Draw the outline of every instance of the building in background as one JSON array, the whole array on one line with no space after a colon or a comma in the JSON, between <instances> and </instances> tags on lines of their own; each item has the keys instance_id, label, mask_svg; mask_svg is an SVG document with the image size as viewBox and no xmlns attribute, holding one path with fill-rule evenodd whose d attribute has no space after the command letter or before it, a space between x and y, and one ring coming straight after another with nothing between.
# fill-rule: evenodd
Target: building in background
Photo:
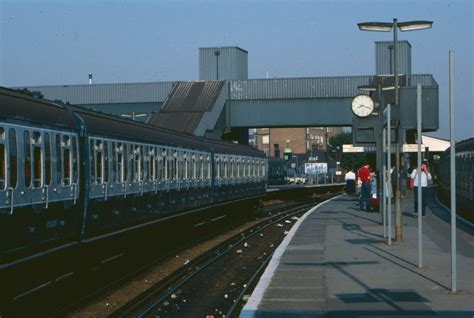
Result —
<instances>
[{"instance_id":1,"label":"building in background","mask_svg":"<svg viewBox=\"0 0 474 318\"><path fill-rule=\"evenodd\" d=\"M254 138L257 149L264 151L269 157L276 157L283 158L283 150L288 147L291 148L293 154L311 154L311 151L320 150L326 151L328 142L331 137L342 132L342 127L305 127L301 128L262 128L256 129Z\"/></svg>"}]
</instances>

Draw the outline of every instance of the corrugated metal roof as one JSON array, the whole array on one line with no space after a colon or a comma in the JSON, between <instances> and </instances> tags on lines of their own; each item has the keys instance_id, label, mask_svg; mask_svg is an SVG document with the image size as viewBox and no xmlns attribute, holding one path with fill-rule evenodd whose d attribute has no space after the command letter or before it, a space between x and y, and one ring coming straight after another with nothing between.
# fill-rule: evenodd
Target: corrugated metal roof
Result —
<instances>
[{"instance_id":1,"label":"corrugated metal roof","mask_svg":"<svg viewBox=\"0 0 474 318\"><path fill-rule=\"evenodd\" d=\"M218 97L226 81L194 81L192 82L178 82L176 83L162 107L160 112L181 112L210 111Z\"/></svg>"},{"instance_id":2,"label":"corrugated metal roof","mask_svg":"<svg viewBox=\"0 0 474 318\"><path fill-rule=\"evenodd\" d=\"M328 98L351 97L360 93L356 86L369 85L373 76L364 76L326 77L300 78L258 79L246 80L236 80L230 81L230 99L237 100L270 99L313 98ZM38 86L24 87L32 91L40 91L46 99L57 99L79 105L92 104L133 103L163 102L171 91L173 86L173 82L156 82L152 83L99 84L85 85L45 86ZM425 86L438 86L432 75L426 74L413 74L409 83L412 87L419 83ZM193 82L178 82L191 86ZM204 99L198 103L206 104ZM211 92L204 96L212 96ZM208 89L212 90L212 84ZM186 91L183 87L183 95Z\"/></svg>"},{"instance_id":3,"label":"corrugated metal roof","mask_svg":"<svg viewBox=\"0 0 474 318\"><path fill-rule=\"evenodd\" d=\"M212 110L224 86L225 81L184 81L176 83L162 107L160 112L153 112L146 122L151 125L189 134L194 134L205 112L208 112Z\"/></svg>"},{"instance_id":4,"label":"corrugated metal roof","mask_svg":"<svg viewBox=\"0 0 474 318\"><path fill-rule=\"evenodd\" d=\"M153 112L148 119L147 124L158 127L175 131L182 133L193 135L200 122L200 121L203 116L204 112L168 112L170 113Z\"/></svg>"},{"instance_id":5,"label":"corrugated metal roof","mask_svg":"<svg viewBox=\"0 0 474 318\"><path fill-rule=\"evenodd\" d=\"M352 97L360 93L357 87L363 85L369 85L373 76L348 76L344 77L326 77L304 78L257 79L255 80L231 81L230 88L230 99L237 100L272 99L312 98L329 98Z\"/></svg>"},{"instance_id":6,"label":"corrugated metal roof","mask_svg":"<svg viewBox=\"0 0 474 318\"><path fill-rule=\"evenodd\" d=\"M152 82L150 83L130 83L114 84L70 85L46 86L39 86L17 87L20 88L26 88L31 91L38 91L42 93L46 99L59 100L73 104L77 104L81 105L88 104L118 103L161 102L165 100L172 88L174 82Z\"/></svg>"}]
</instances>

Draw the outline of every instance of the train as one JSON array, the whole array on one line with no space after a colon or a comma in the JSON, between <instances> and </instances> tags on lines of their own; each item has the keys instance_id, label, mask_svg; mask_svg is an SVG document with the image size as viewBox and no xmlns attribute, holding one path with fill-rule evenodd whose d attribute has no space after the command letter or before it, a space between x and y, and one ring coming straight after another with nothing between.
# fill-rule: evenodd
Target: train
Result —
<instances>
[{"instance_id":1,"label":"train","mask_svg":"<svg viewBox=\"0 0 474 318\"><path fill-rule=\"evenodd\" d=\"M474 192L474 138L470 138L456 144L455 162L456 166L456 194L458 205L472 215L467 216L470 220L474 219ZM441 156L439 162L439 176L438 180L440 191L440 195L446 199L450 193L450 183L451 179L450 174L450 147Z\"/></svg>"},{"instance_id":2,"label":"train","mask_svg":"<svg viewBox=\"0 0 474 318\"><path fill-rule=\"evenodd\" d=\"M266 191L268 162L264 153L253 148L232 143L186 135L76 106L32 97L6 88L0 88L0 272L36 260L46 255L59 255L61 251L87 242L91 242L158 221L163 218L232 200L261 194Z\"/></svg>"},{"instance_id":3,"label":"train","mask_svg":"<svg viewBox=\"0 0 474 318\"><path fill-rule=\"evenodd\" d=\"M284 160L279 158L269 158L268 161L268 184L273 185L285 184L286 183L287 171L287 161Z\"/></svg>"}]
</instances>

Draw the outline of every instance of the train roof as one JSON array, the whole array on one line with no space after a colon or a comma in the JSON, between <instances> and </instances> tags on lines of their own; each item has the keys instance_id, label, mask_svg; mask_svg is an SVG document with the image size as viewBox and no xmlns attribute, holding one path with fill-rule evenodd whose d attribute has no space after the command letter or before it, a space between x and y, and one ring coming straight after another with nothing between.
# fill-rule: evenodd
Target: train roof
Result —
<instances>
[{"instance_id":1,"label":"train roof","mask_svg":"<svg viewBox=\"0 0 474 318\"><path fill-rule=\"evenodd\" d=\"M265 158L264 153L248 146L244 146L222 141L193 136L164 129L140 123L127 119L90 110L79 106L58 104L48 100L30 97L24 94L5 88L0 88L0 118L24 120L38 124L42 124L57 125L74 129L79 128L76 122L70 112L74 112L84 120L88 131L94 134L122 139L124 138L142 142L158 143L171 146L191 148L197 150L208 151L212 150L219 153L229 153Z\"/></svg>"},{"instance_id":2,"label":"train roof","mask_svg":"<svg viewBox=\"0 0 474 318\"><path fill-rule=\"evenodd\" d=\"M63 106L50 101L32 97L26 95L12 90L0 87L0 118L22 120L33 122L40 124L48 124L57 126L61 126L69 128L77 128L76 122L67 109Z\"/></svg>"},{"instance_id":3,"label":"train roof","mask_svg":"<svg viewBox=\"0 0 474 318\"><path fill-rule=\"evenodd\" d=\"M198 150L208 151L212 148L215 152L226 153L237 153L257 157L264 157L264 153L250 147L216 140L197 137L176 132L133 121L131 120L97 112L76 106L69 106L69 108L83 118L86 124L88 131L95 134L119 138L125 138L130 139L140 142L158 142L165 145L192 148Z\"/></svg>"},{"instance_id":4,"label":"train roof","mask_svg":"<svg viewBox=\"0 0 474 318\"><path fill-rule=\"evenodd\" d=\"M456 154L462 153L465 152L473 152L474 150L474 138L470 138L456 143L455 148ZM449 156L450 154L450 148L451 147L447 148L443 154L443 156Z\"/></svg>"}]
</instances>

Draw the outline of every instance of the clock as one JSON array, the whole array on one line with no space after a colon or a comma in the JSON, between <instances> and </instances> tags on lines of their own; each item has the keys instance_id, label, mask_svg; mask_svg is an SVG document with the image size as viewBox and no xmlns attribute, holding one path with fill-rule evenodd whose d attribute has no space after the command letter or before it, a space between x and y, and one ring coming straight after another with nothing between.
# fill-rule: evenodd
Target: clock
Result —
<instances>
[{"instance_id":1,"label":"clock","mask_svg":"<svg viewBox=\"0 0 474 318\"><path fill-rule=\"evenodd\" d=\"M353 98L351 107L352 111L356 116L361 117L368 117L373 112L374 108L374 103L371 97L367 95L358 95Z\"/></svg>"}]
</instances>

